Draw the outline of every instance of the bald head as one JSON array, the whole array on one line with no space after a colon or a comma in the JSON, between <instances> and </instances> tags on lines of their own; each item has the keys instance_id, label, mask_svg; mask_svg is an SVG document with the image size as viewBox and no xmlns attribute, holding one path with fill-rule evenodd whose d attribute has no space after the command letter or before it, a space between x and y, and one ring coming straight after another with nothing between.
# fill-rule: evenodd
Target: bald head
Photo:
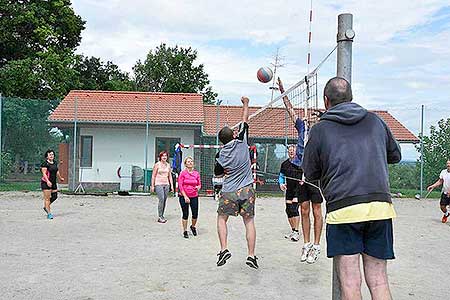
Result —
<instances>
[{"instance_id":1,"label":"bald head","mask_svg":"<svg viewBox=\"0 0 450 300\"><path fill-rule=\"evenodd\" d=\"M339 77L334 77L328 81L324 89L324 95L328 100L331 107L344 102L348 102L352 101L352 93L351 86L349 82L343 78Z\"/></svg>"}]
</instances>

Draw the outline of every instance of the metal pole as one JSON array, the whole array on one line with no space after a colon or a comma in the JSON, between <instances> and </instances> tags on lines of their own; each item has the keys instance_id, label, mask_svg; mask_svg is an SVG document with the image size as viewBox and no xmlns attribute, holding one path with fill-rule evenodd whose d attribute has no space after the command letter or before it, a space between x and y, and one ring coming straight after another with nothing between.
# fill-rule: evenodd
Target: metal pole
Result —
<instances>
[{"instance_id":1,"label":"metal pole","mask_svg":"<svg viewBox=\"0 0 450 300\"><path fill-rule=\"evenodd\" d=\"M352 44L355 34L352 28L353 20L353 14L340 14L338 17L337 50L337 76L346 79L350 84L352 77Z\"/></svg>"},{"instance_id":2,"label":"metal pole","mask_svg":"<svg viewBox=\"0 0 450 300\"><path fill-rule=\"evenodd\" d=\"M149 127L149 97L147 97L146 100L146 125L145 144L145 151L144 149L145 155L145 160L144 179L144 191L146 192L148 191L147 180L148 159L148 147Z\"/></svg>"},{"instance_id":3,"label":"metal pole","mask_svg":"<svg viewBox=\"0 0 450 300\"><path fill-rule=\"evenodd\" d=\"M220 144L219 143L219 139L218 137L220 122L220 106L222 102L222 100L216 100L216 112L217 110L216 119L216 145Z\"/></svg>"},{"instance_id":4,"label":"metal pole","mask_svg":"<svg viewBox=\"0 0 450 300\"><path fill-rule=\"evenodd\" d=\"M74 102L74 123L73 150L73 169L72 190L75 190L76 186L76 166L77 156L76 158L77 150L77 117L78 103L78 99L79 98L75 97Z\"/></svg>"},{"instance_id":5,"label":"metal pole","mask_svg":"<svg viewBox=\"0 0 450 300\"><path fill-rule=\"evenodd\" d=\"M423 131L424 123L424 105L422 105L421 108L421 125L420 144L420 153L421 157L420 162L420 195L422 198L423 194L423 182L424 168L423 145L423 139L424 129Z\"/></svg>"},{"instance_id":6,"label":"metal pole","mask_svg":"<svg viewBox=\"0 0 450 300\"><path fill-rule=\"evenodd\" d=\"M337 53L337 76L346 79L351 85L352 79L352 44L355 33L352 28L353 22L353 14L338 14ZM333 267L332 290L332 300L341 300L341 296L340 281L338 274L338 268L337 259L333 257Z\"/></svg>"},{"instance_id":7,"label":"metal pole","mask_svg":"<svg viewBox=\"0 0 450 300\"><path fill-rule=\"evenodd\" d=\"M2 95L0 92L0 182L3 181L2 172L2 137L2 108L3 106Z\"/></svg>"}]
</instances>

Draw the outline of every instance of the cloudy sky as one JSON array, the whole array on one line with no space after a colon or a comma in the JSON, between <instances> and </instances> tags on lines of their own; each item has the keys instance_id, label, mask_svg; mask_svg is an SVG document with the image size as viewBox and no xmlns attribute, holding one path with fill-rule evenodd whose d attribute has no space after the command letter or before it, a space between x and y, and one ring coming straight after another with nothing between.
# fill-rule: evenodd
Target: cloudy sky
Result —
<instances>
[{"instance_id":1,"label":"cloudy sky","mask_svg":"<svg viewBox=\"0 0 450 300\"><path fill-rule=\"evenodd\" d=\"M163 42L171 46L178 45L198 49L199 62L204 64L214 90L225 103L238 104L241 95L248 95L254 104L265 104L270 98L269 87L256 81L256 70L273 62L274 53L279 49L285 65L278 73L288 87L300 80L307 72L306 60L308 47L307 41L310 1L304 0L280 0L276 1L254 0L229 1L199 0L73 0L74 10L87 22L78 52L112 61L129 73L138 59L144 60L148 52ZM312 49L312 66L316 65L336 46L337 15L341 13L353 13L356 36L353 45L353 79L354 101L370 109L387 110L414 133L418 134L420 130L420 106L425 104L425 127L436 124L439 119L450 117L450 5L448 0L385 0L371 1L363 0L320 1L313 0ZM319 88L336 73L336 58L333 54L324 64L319 73ZM405 159L415 159L416 155L412 147L403 147Z\"/></svg>"}]
</instances>

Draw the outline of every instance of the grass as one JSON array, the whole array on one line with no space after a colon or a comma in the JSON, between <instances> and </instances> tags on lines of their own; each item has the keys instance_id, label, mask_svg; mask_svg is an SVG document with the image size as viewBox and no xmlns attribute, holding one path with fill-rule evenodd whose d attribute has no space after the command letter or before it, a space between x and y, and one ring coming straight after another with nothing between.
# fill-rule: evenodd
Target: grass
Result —
<instances>
[{"instance_id":1,"label":"grass","mask_svg":"<svg viewBox=\"0 0 450 300\"><path fill-rule=\"evenodd\" d=\"M416 194L420 194L420 190L412 189L399 189L391 188L391 193L396 194L396 193L400 193L402 194L402 198L414 198ZM437 189L432 192L431 192L427 198L433 199L440 198L441 194L440 190ZM422 196L425 197L427 193L427 191L425 190Z\"/></svg>"},{"instance_id":2,"label":"grass","mask_svg":"<svg viewBox=\"0 0 450 300\"><path fill-rule=\"evenodd\" d=\"M40 191L40 183L35 181L36 182L4 182L0 183L0 191Z\"/></svg>"}]
</instances>

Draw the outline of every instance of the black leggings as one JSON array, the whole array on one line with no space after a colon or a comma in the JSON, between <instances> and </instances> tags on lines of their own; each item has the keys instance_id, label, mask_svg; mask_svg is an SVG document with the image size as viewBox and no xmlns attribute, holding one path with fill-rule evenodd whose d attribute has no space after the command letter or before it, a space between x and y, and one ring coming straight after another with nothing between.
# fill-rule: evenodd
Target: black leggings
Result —
<instances>
[{"instance_id":1,"label":"black leggings","mask_svg":"<svg viewBox=\"0 0 450 300\"><path fill-rule=\"evenodd\" d=\"M192 214L192 218L195 219L197 219L198 215L198 197L191 197L190 199L190 203L186 203L184 197L182 196L179 197L179 201L182 211L182 218L183 220L187 220L189 216L189 205L191 208Z\"/></svg>"}]
</instances>

